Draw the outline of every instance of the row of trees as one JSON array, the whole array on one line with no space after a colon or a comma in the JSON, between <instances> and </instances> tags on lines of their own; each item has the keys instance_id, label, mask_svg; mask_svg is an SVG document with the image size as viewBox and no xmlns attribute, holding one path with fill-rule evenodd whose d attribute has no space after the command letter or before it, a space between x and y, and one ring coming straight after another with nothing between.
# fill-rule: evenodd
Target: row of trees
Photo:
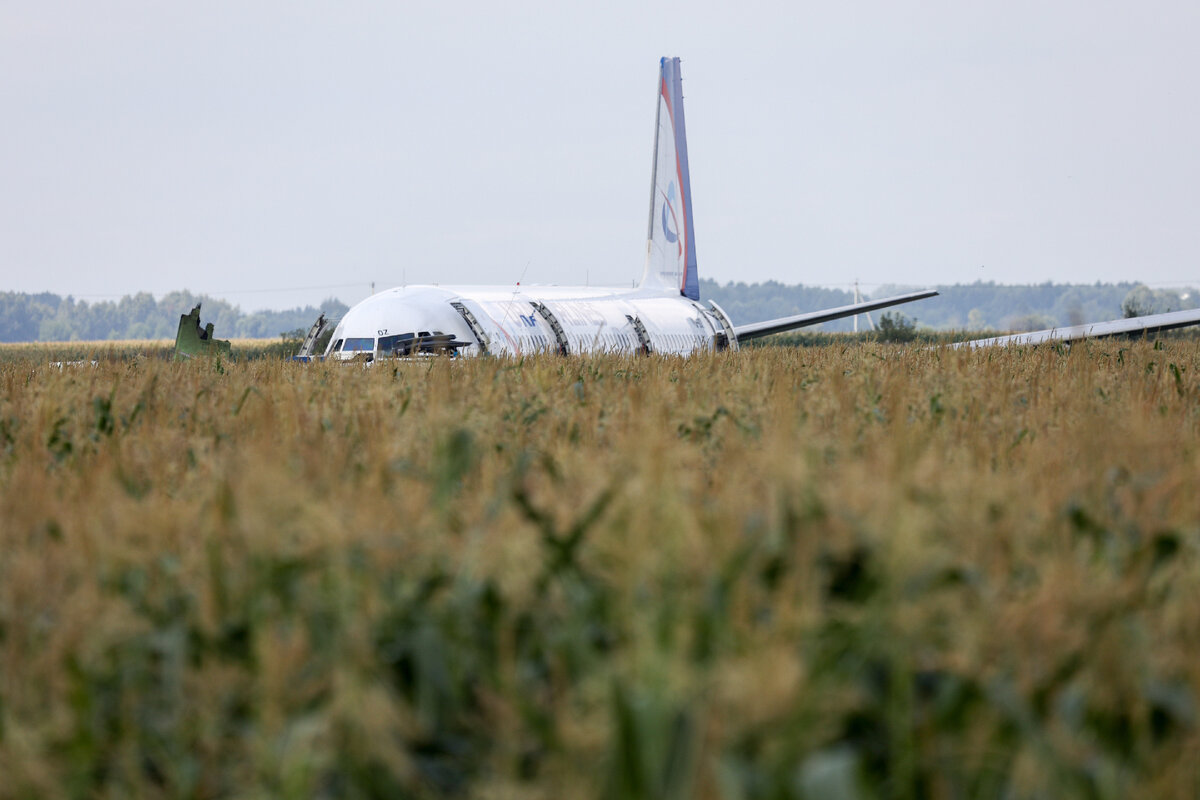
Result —
<instances>
[{"instance_id":1,"label":"row of trees","mask_svg":"<svg viewBox=\"0 0 1200 800\"><path fill-rule=\"evenodd\" d=\"M1153 289L1137 283L1005 285L979 281L972 284L937 286L940 296L901 307L904 314L916 318L922 326L939 330L1000 331L1025 331L1200 307L1200 292L1194 289ZM737 323L758 321L853 303L853 292L802 286L789 286L772 281L757 284L729 283L722 286L713 281L701 280L701 297L717 301ZM874 288L871 296L880 297L907 292L920 287L892 285ZM850 319L824 324L824 331L848 331L853 326Z\"/></svg>"},{"instance_id":2,"label":"row of trees","mask_svg":"<svg viewBox=\"0 0 1200 800\"><path fill-rule=\"evenodd\" d=\"M203 302L202 319L213 324L220 338L271 338L308 327L320 313L339 318L348 306L330 297L319 306L247 313L224 300L184 291L174 291L157 300L145 292L112 301L90 303L48 293L34 294L0 292L0 341L11 342L174 338L179 316ZM941 295L903 308L904 314L919 321L921 326L941 330L1031 330L1197 307L1200 295L1196 290L1157 290L1135 283L1081 285L1047 283L1031 286L1009 286L980 282L937 287ZM718 284L710 280L701 280L701 297L718 302L736 323L746 323L850 304L855 300L850 291L775 282ZM878 297L909 291L914 287L882 286L872 293ZM853 327L850 319L825 324L824 331L848 331Z\"/></svg>"},{"instance_id":3,"label":"row of trees","mask_svg":"<svg viewBox=\"0 0 1200 800\"><path fill-rule=\"evenodd\" d=\"M124 339L174 339L180 315L188 312L198 303L202 303L203 322L213 322L216 333L220 338L272 338L301 329L307 329L321 312L336 317L345 313L347 306L336 299L327 299L318 309L310 306L282 311L260 311L247 313L224 300L185 291L172 292L157 300L149 293L144 292L112 301L90 303L47 293L35 294L0 292L0 342L119 340Z\"/></svg>"}]
</instances>

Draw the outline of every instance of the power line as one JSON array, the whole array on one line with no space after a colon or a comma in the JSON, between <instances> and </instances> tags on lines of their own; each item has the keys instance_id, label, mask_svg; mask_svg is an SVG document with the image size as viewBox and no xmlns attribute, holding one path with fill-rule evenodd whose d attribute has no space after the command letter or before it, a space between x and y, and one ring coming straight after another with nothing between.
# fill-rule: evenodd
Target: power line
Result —
<instances>
[{"instance_id":1,"label":"power line","mask_svg":"<svg viewBox=\"0 0 1200 800\"><path fill-rule=\"evenodd\" d=\"M800 281L795 284L787 284L778 278L773 281L785 285L796 285L808 288L841 288L852 289L856 286L864 287L926 285L955 286L971 286L971 283L935 283L907 280L871 282L823 282L819 283ZM1157 287L1191 288L1200 286L1200 278L1149 282L1132 279L1100 281L1101 284L1130 284ZM1093 286L1096 281L1052 281L1052 285L1068 285ZM1037 286L1042 284L1029 282L1019 282L1011 284L996 283L997 286ZM743 283L752 284L747 281L738 281ZM769 281L759 281L755 283L764 283ZM720 280L712 279L719 284Z\"/></svg>"},{"instance_id":2,"label":"power line","mask_svg":"<svg viewBox=\"0 0 1200 800\"><path fill-rule=\"evenodd\" d=\"M363 287L373 284L369 281L361 281L357 282L315 286L293 287L279 287L263 289L221 290L210 290L214 294L244 294L271 293L295 291L308 291L355 287Z\"/></svg>"},{"instance_id":3,"label":"power line","mask_svg":"<svg viewBox=\"0 0 1200 800\"><path fill-rule=\"evenodd\" d=\"M257 294L272 293L283 293L299 291L309 291L368 286L370 281L358 281L360 282L296 287L281 287L257 289L217 290L207 290L196 292L196 294L221 295ZM142 288L133 292L115 293L68 293L73 297L82 299L87 298L120 298L132 296L142 292L147 292L153 295L163 295L177 291L187 291L179 288L167 290L156 289L152 290Z\"/></svg>"}]
</instances>

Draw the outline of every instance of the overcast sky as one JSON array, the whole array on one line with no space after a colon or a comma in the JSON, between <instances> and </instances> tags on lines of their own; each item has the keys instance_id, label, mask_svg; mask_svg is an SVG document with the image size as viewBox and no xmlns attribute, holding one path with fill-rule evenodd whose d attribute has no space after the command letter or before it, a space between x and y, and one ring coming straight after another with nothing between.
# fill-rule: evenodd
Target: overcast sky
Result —
<instances>
[{"instance_id":1,"label":"overcast sky","mask_svg":"<svg viewBox=\"0 0 1200 800\"><path fill-rule=\"evenodd\" d=\"M224 297L246 309L293 307L334 295L351 304L377 288L406 283L578 283L630 285L643 266L658 57L682 56L698 260L702 278L815 284L904 284L1141 281L1163 286L1200 282L1200 5L1194 2L794 3L562 3L202 2L0 0L0 290L51 291L92 300L185 288Z\"/></svg>"}]
</instances>

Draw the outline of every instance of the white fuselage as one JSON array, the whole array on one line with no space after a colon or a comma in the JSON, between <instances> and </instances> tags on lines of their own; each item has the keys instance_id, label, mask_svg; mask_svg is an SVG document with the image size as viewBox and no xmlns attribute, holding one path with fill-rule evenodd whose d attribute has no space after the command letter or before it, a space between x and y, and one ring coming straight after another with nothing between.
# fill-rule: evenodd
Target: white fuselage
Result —
<instances>
[{"instance_id":1,"label":"white fuselage","mask_svg":"<svg viewBox=\"0 0 1200 800\"><path fill-rule=\"evenodd\" d=\"M736 346L728 320L716 305L707 308L698 302L657 289L614 290L610 288L537 286L473 286L469 287L414 286L392 289L372 296L353 307L337 325L325 356L344 359L370 354L375 358L388 356L397 337L427 341L445 333L468 345L456 349L463 355L486 354L516 356L545 352L572 354L607 353L654 353L687 355L696 351Z\"/></svg>"}]
</instances>

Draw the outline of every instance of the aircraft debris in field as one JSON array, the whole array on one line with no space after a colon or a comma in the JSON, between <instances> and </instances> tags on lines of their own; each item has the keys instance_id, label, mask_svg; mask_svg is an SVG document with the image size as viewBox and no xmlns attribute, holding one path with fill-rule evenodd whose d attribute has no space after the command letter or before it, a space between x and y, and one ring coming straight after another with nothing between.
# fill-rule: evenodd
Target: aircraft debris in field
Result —
<instances>
[{"instance_id":1,"label":"aircraft debris in field","mask_svg":"<svg viewBox=\"0 0 1200 800\"><path fill-rule=\"evenodd\" d=\"M1149 336L1162 332L1200 324L1200 309L1185 310L1093 323L1080 324L1031 332L985 338L957 343L954 347L978 348L983 347L1015 345L1032 345L1050 342L1069 342L1089 338L1104 338L1123 335L1128 337Z\"/></svg>"},{"instance_id":2,"label":"aircraft debris in field","mask_svg":"<svg viewBox=\"0 0 1200 800\"><path fill-rule=\"evenodd\" d=\"M189 313L181 315L176 340L173 360L178 361L186 360L198 356L212 356L221 355L232 357L231 343L227 340L215 339L213 335L214 325L210 322L201 328L200 321L201 304L198 303Z\"/></svg>"}]
</instances>

